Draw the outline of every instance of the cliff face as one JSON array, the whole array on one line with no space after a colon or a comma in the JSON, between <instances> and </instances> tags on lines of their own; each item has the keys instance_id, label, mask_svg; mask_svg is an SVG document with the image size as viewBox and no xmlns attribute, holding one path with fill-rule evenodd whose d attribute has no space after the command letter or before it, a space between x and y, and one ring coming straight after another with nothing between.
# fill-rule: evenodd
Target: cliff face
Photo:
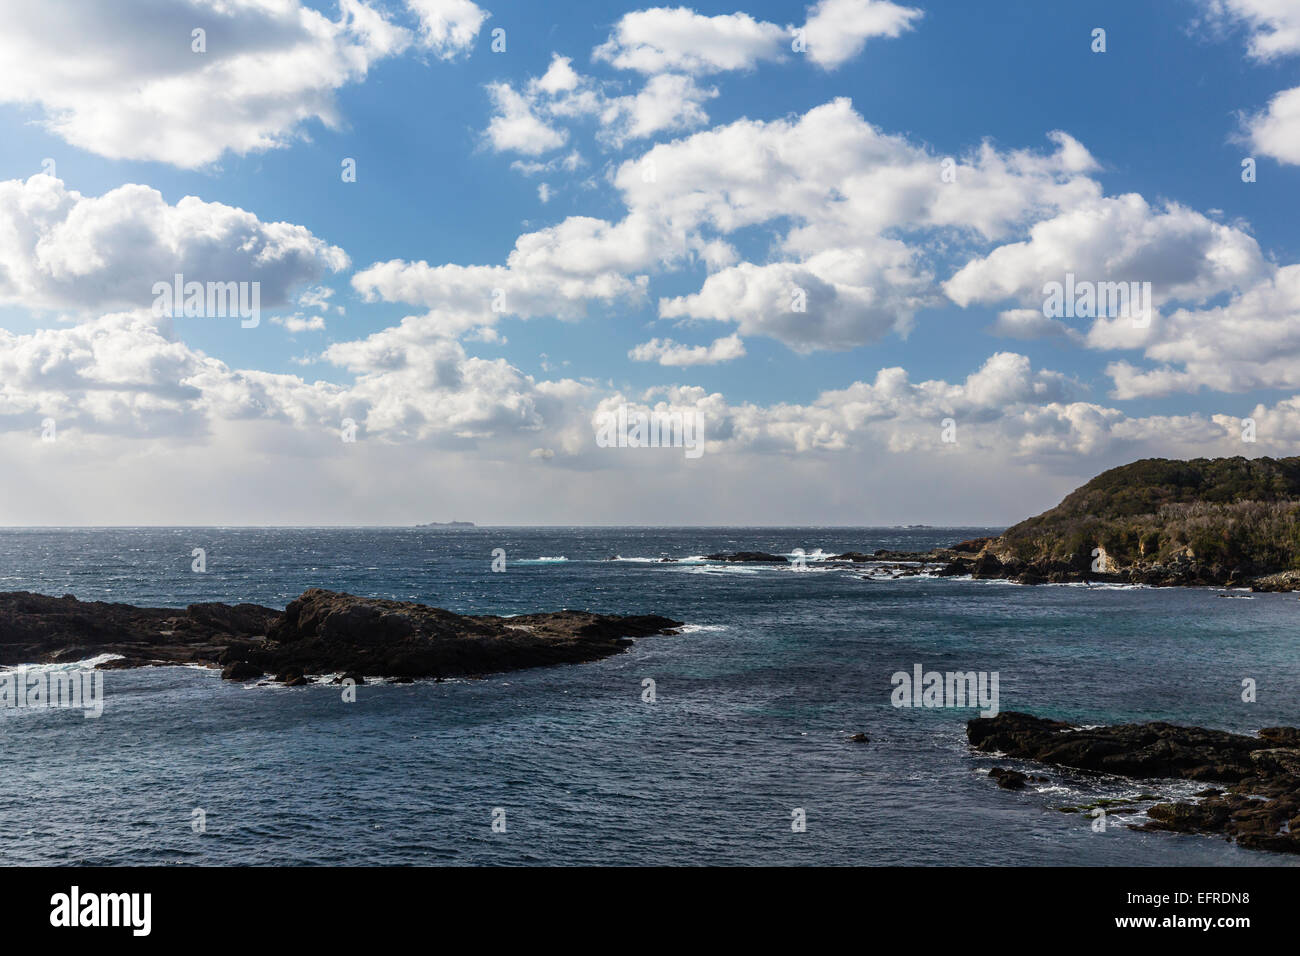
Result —
<instances>
[{"instance_id":1,"label":"cliff face","mask_svg":"<svg viewBox=\"0 0 1300 956\"><path fill-rule=\"evenodd\" d=\"M1262 590L1300 587L1300 458L1238 458L1185 460L1147 459L1106 471L1067 496L1057 507L1013 526L983 549L976 575L1065 581L1085 577L1162 584L1251 584Z\"/></svg>"}]
</instances>

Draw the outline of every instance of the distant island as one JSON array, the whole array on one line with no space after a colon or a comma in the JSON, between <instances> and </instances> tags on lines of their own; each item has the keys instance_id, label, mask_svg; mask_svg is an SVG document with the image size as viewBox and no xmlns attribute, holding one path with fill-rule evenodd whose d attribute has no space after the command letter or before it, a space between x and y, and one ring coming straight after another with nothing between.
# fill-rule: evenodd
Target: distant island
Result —
<instances>
[{"instance_id":1,"label":"distant island","mask_svg":"<svg viewBox=\"0 0 1300 956\"><path fill-rule=\"evenodd\" d=\"M469 528L473 528L477 526L472 522L453 521L448 522L433 522L422 524L418 524L414 527L420 528L441 527Z\"/></svg>"}]
</instances>

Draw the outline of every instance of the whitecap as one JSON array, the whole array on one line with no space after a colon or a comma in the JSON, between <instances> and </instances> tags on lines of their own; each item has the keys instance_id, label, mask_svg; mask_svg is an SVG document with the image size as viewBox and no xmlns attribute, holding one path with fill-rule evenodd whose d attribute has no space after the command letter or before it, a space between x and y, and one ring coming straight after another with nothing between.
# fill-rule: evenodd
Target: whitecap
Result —
<instances>
[{"instance_id":1,"label":"whitecap","mask_svg":"<svg viewBox=\"0 0 1300 956\"><path fill-rule=\"evenodd\" d=\"M81 660L39 664L34 663L9 666L0 666L0 672L9 672L21 669L30 672L60 672L87 669L93 669L100 664L123 658L125 654L105 653Z\"/></svg>"}]
</instances>

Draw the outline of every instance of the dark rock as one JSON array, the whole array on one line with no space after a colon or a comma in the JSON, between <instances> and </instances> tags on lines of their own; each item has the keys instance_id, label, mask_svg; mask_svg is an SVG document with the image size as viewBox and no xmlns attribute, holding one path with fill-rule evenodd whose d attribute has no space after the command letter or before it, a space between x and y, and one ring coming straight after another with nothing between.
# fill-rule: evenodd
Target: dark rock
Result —
<instances>
[{"instance_id":1,"label":"dark rock","mask_svg":"<svg viewBox=\"0 0 1300 956\"><path fill-rule=\"evenodd\" d=\"M1004 576L1003 566L999 559L989 552L983 552L971 564L971 574L976 578L999 578Z\"/></svg>"},{"instance_id":2,"label":"dark rock","mask_svg":"<svg viewBox=\"0 0 1300 956\"><path fill-rule=\"evenodd\" d=\"M419 604L361 597L313 588L293 601L269 631L266 643L247 652L250 660L271 670L307 673L348 672L365 676L417 677L462 676L595 660L621 651L629 639L664 633L682 626L680 622L657 616L616 616L570 611L509 617L467 616Z\"/></svg>"},{"instance_id":3,"label":"dark rock","mask_svg":"<svg viewBox=\"0 0 1300 956\"><path fill-rule=\"evenodd\" d=\"M280 612L255 605L194 604L185 609L145 608L106 602L82 602L69 595L58 598L26 592L0 593L0 666L82 659L107 653L123 655L124 660L113 662L117 668L162 663L217 663L221 652L234 641L260 641Z\"/></svg>"},{"instance_id":4,"label":"dark rock","mask_svg":"<svg viewBox=\"0 0 1300 956\"><path fill-rule=\"evenodd\" d=\"M995 767L989 771L990 778L996 780L999 787L1007 789L1023 789L1028 779L1027 775L1021 772L1005 768Z\"/></svg>"},{"instance_id":5,"label":"dark rock","mask_svg":"<svg viewBox=\"0 0 1300 956\"><path fill-rule=\"evenodd\" d=\"M264 673L263 669L244 661L239 661L227 665L222 671L221 677L226 680L239 681L253 680L261 677Z\"/></svg>"},{"instance_id":6,"label":"dark rock","mask_svg":"<svg viewBox=\"0 0 1300 956\"><path fill-rule=\"evenodd\" d=\"M787 558L781 555L777 555L761 552L747 552L743 551L732 553L718 553L706 555L706 559L711 561L728 562L767 563L788 563Z\"/></svg>"},{"instance_id":7,"label":"dark rock","mask_svg":"<svg viewBox=\"0 0 1300 956\"><path fill-rule=\"evenodd\" d=\"M1207 787L1196 794L1200 802L1158 802L1147 811L1151 820L1140 829L1222 834L1249 848L1300 854L1300 829L1288 823L1300 813L1300 728L1269 728L1256 737L1158 722L1087 729L1018 712L1005 712L991 718L976 718L967 723L968 740L977 750L1132 778L1177 778L1226 784L1225 788ZM1001 776L996 767L990 776Z\"/></svg>"},{"instance_id":8,"label":"dark rock","mask_svg":"<svg viewBox=\"0 0 1300 956\"><path fill-rule=\"evenodd\" d=\"M486 616L472 617L408 602L384 601L311 588L281 612L254 605L195 604L184 610L154 609L43 596L26 592L0 593L0 665L82 659L104 653L123 654L118 668L157 664L198 663L223 667L223 677L242 681L270 672L286 683L308 674L342 673L354 676L438 677L478 675L523 668L592 661L620 652L635 639L651 635L680 633L681 622L654 615L619 616L570 611L510 617Z\"/></svg>"},{"instance_id":9,"label":"dark rock","mask_svg":"<svg viewBox=\"0 0 1300 956\"><path fill-rule=\"evenodd\" d=\"M868 735L862 732L858 732L851 735L849 739L851 742L860 743L869 743L870 741Z\"/></svg>"}]
</instances>

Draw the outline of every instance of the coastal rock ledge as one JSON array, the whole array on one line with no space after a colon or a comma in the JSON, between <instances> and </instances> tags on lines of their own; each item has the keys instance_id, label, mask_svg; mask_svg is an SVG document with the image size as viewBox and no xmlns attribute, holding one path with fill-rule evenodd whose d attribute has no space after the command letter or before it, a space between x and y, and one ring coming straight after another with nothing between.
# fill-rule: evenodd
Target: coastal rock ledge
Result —
<instances>
[{"instance_id":1,"label":"coastal rock ledge","mask_svg":"<svg viewBox=\"0 0 1300 956\"><path fill-rule=\"evenodd\" d=\"M256 605L195 604L183 610L80 601L70 595L59 598L25 592L0 593L0 665L73 661L104 654L122 655L103 666L117 668L167 664L198 664L221 667L227 679L244 680L268 673L289 684L308 674L344 673L350 676L412 678L469 676L558 664L594 661L625 650L636 637L678 632L683 623L658 615L619 616L568 610L511 617L462 615L421 604L362 597L320 589L308 589L282 612Z\"/></svg>"},{"instance_id":2,"label":"coastal rock ledge","mask_svg":"<svg viewBox=\"0 0 1300 956\"><path fill-rule=\"evenodd\" d=\"M1199 791L1198 802L1159 802L1156 797L1144 808L1149 820L1134 829L1222 835L1248 848L1300 854L1300 728L1286 727L1264 728L1255 737L1194 727L1183 727L1161 722L1084 728L1023 713L1005 712L994 717L972 719L967 726L968 740L976 750L1064 767L1141 779L1175 778L1224 785ZM1140 808L1134 805L1118 812L1130 812Z\"/></svg>"}]
</instances>

